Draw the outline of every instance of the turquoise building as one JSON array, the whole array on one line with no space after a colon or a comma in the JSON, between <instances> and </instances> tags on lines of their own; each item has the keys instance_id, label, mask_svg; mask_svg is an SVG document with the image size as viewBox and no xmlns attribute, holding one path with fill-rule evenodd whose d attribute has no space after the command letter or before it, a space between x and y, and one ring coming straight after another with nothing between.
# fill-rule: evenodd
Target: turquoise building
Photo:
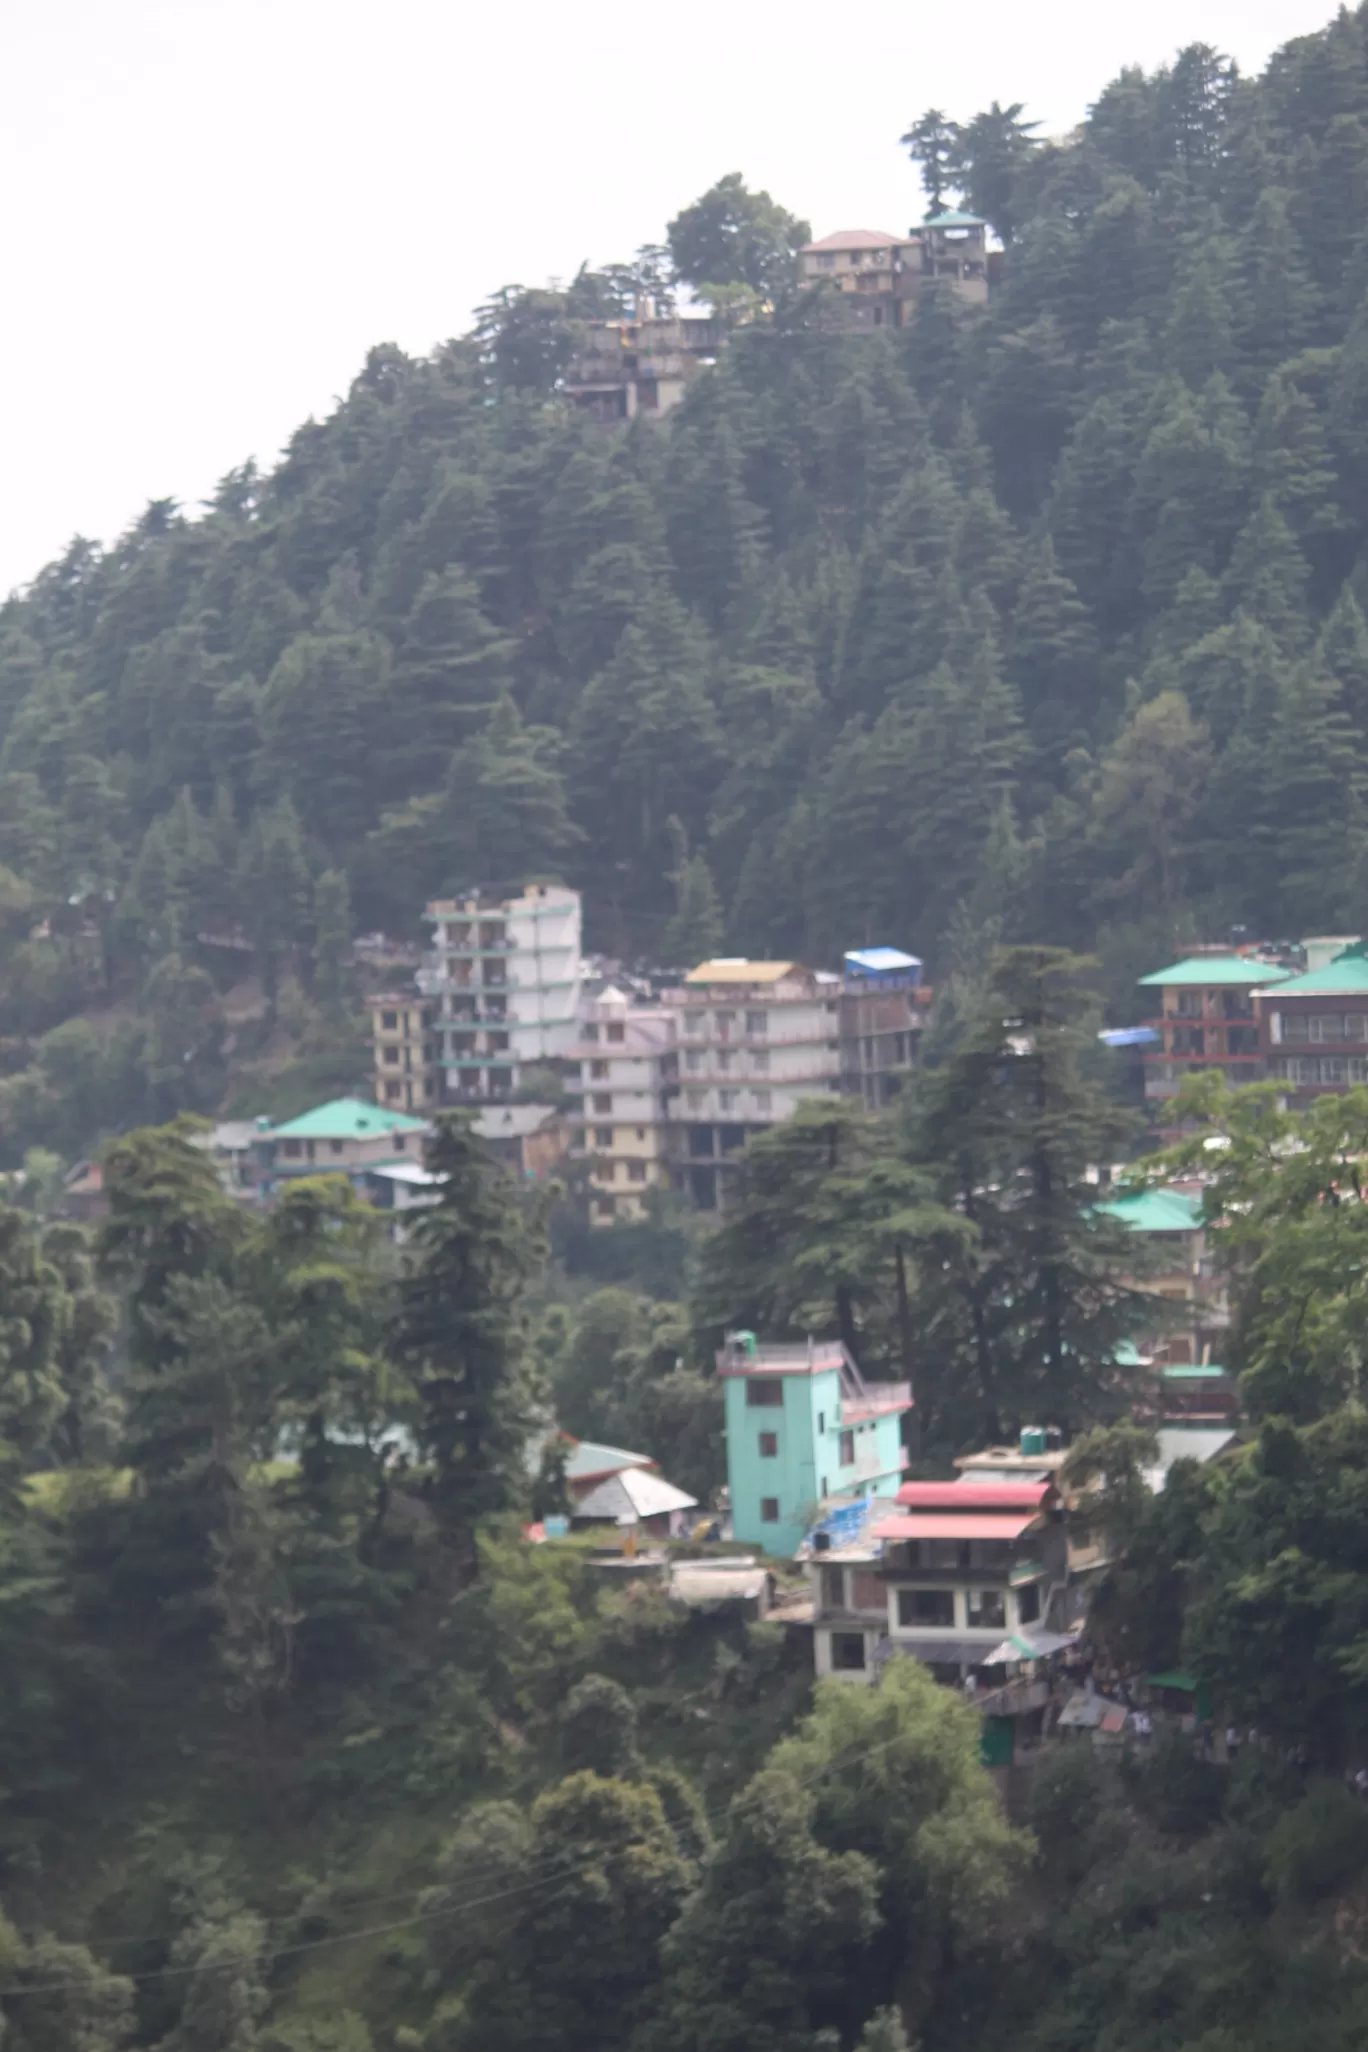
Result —
<instances>
[{"instance_id":1,"label":"turquoise building","mask_svg":"<svg viewBox=\"0 0 1368 2052\"><path fill-rule=\"evenodd\" d=\"M731 1334L716 1359L725 1387L727 1461L734 1537L776 1555L793 1555L816 1518L834 1502L896 1494L907 1459L901 1422L913 1407L910 1384L866 1383L843 1345L831 1341L760 1347L750 1333Z\"/></svg>"}]
</instances>

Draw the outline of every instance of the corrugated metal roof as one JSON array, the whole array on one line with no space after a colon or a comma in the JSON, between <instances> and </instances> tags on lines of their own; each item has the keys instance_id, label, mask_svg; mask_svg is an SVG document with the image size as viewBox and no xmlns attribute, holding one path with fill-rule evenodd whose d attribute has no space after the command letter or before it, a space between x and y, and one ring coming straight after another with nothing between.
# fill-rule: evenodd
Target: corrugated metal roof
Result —
<instances>
[{"instance_id":1,"label":"corrugated metal roof","mask_svg":"<svg viewBox=\"0 0 1368 2052\"><path fill-rule=\"evenodd\" d=\"M1148 1190L1125 1192L1104 1202L1098 1209L1118 1219L1135 1232L1193 1232L1201 1227L1201 1200L1193 1194L1169 1188L1157 1188Z\"/></svg>"},{"instance_id":2,"label":"corrugated metal roof","mask_svg":"<svg viewBox=\"0 0 1368 2052\"><path fill-rule=\"evenodd\" d=\"M1284 982L1290 972L1280 971L1274 964L1246 956L1213 954L1186 958L1139 979L1139 987L1159 987L1177 985L1225 985L1257 987Z\"/></svg>"},{"instance_id":3,"label":"corrugated metal roof","mask_svg":"<svg viewBox=\"0 0 1368 2052\"><path fill-rule=\"evenodd\" d=\"M928 218L923 225L927 227L949 228L954 227L985 227L989 225L984 218L965 212L950 210Z\"/></svg>"},{"instance_id":4,"label":"corrugated metal roof","mask_svg":"<svg viewBox=\"0 0 1368 2052\"><path fill-rule=\"evenodd\" d=\"M898 1491L897 1502L908 1509L983 1510L1038 1509L1052 1486L1048 1477L1040 1480L1017 1478L999 1481L909 1482Z\"/></svg>"},{"instance_id":5,"label":"corrugated metal roof","mask_svg":"<svg viewBox=\"0 0 1368 2052\"><path fill-rule=\"evenodd\" d=\"M743 958L715 958L699 965L685 977L685 985L743 983L777 983L792 974L801 972L802 965L789 961L754 961Z\"/></svg>"},{"instance_id":6,"label":"corrugated metal roof","mask_svg":"<svg viewBox=\"0 0 1368 2052\"><path fill-rule=\"evenodd\" d=\"M630 1468L654 1469L657 1464L651 1457L602 1443L581 1441L574 1444L566 1460L565 1473L568 1481L585 1481L605 1476Z\"/></svg>"},{"instance_id":7,"label":"corrugated metal roof","mask_svg":"<svg viewBox=\"0 0 1368 2052\"><path fill-rule=\"evenodd\" d=\"M941 1538L964 1540L1015 1540L1036 1523L1040 1515L1038 1511L1008 1513L906 1513L894 1515L879 1522L873 1529L870 1537L893 1542Z\"/></svg>"},{"instance_id":8,"label":"corrugated metal roof","mask_svg":"<svg viewBox=\"0 0 1368 2052\"><path fill-rule=\"evenodd\" d=\"M1306 998L1339 995L1368 995L1368 957L1355 953L1337 959L1320 968L1292 978L1274 979L1271 986L1276 988L1279 997Z\"/></svg>"},{"instance_id":9,"label":"corrugated metal roof","mask_svg":"<svg viewBox=\"0 0 1368 2052\"><path fill-rule=\"evenodd\" d=\"M856 950L846 950L844 961L874 971L887 971L922 967L922 959L890 946L877 946Z\"/></svg>"},{"instance_id":10,"label":"corrugated metal roof","mask_svg":"<svg viewBox=\"0 0 1368 2052\"><path fill-rule=\"evenodd\" d=\"M608 1477L576 1504L573 1514L575 1518L601 1518L629 1522L696 1507L698 1500L665 1481L663 1477L646 1469L633 1467Z\"/></svg>"},{"instance_id":11,"label":"corrugated metal roof","mask_svg":"<svg viewBox=\"0 0 1368 2052\"><path fill-rule=\"evenodd\" d=\"M294 1119L270 1128L259 1137L266 1139L362 1139L379 1137L396 1131L417 1133L425 1130L426 1122L421 1118L389 1110L375 1104L350 1098L340 1098L315 1107Z\"/></svg>"},{"instance_id":12,"label":"corrugated metal roof","mask_svg":"<svg viewBox=\"0 0 1368 2052\"><path fill-rule=\"evenodd\" d=\"M803 247L802 254L859 249L869 249L890 247L908 238L881 231L872 231L864 229L852 229L835 232Z\"/></svg>"}]
</instances>

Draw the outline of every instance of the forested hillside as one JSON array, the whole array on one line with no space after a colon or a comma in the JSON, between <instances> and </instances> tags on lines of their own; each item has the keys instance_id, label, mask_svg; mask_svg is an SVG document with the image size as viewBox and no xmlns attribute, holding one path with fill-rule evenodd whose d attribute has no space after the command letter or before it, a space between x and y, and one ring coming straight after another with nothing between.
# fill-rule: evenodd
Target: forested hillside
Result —
<instances>
[{"instance_id":1,"label":"forested hillside","mask_svg":"<svg viewBox=\"0 0 1368 2052\"><path fill-rule=\"evenodd\" d=\"M333 415L302 427L274 470L230 473L202 513L156 502L107 550L82 539L4 608L0 653L0 837L6 1145L82 1146L99 1128L222 1099L237 1054L215 1006L227 974L199 937L245 937L268 991L292 964L330 989L348 928L410 929L423 896L454 880L556 871L587 891L591 944L652 957L699 938L826 962L843 944L894 939L942 966L952 933L1097 946L1117 1001L1178 934L1322 932L1360 923L1368 726L1368 297L1368 12L1361 8L1279 53L1257 81L1197 45L1159 75L1122 74L1071 138L1044 142L1015 111L996 108L951 132L933 115L909 131L935 192L963 191L1006 241L1003 284L981 314L933 291L903 332L845 333L823 292L796 289L791 250L803 226L732 178L671 225L670 245L556 291L506 288L470 333L421 360L379 345ZM668 424L604 431L556 394L578 324L661 282L670 262L739 324ZM909 165L908 217L923 205Z\"/></svg>"}]
</instances>

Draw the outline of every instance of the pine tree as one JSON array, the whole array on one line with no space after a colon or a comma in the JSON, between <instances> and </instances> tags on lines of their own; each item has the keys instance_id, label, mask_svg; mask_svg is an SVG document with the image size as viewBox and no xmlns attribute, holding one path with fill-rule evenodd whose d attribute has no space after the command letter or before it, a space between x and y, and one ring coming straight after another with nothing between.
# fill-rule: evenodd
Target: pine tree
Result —
<instances>
[{"instance_id":1,"label":"pine tree","mask_svg":"<svg viewBox=\"0 0 1368 2052\"><path fill-rule=\"evenodd\" d=\"M515 1504L524 1480L523 1457L532 1424L520 1298L537 1257L537 1242L506 1173L485 1151L464 1114L444 1115L428 1150L428 1166L441 1179L439 1201L416 1219L409 1235L410 1256L401 1289L396 1346L417 1393L419 1442L431 1469L431 1501L463 1575L475 1572L475 1532L481 1523Z\"/></svg>"},{"instance_id":2,"label":"pine tree","mask_svg":"<svg viewBox=\"0 0 1368 2052\"><path fill-rule=\"evenodd\" d=\"M1264 496L1257 509L1236 539L1224 582L1231 602L1272 634L1280 649L1292 653L1303 647L1310 636L1307 609L1308 568L1290 528L1269 494Z\"/></svg>"},{"instance_id":3,"label":"pine tree","mask_svg":"<svg viewBox=\"0 0 1368 2052\"><path fill-rule=\"evenodd\" d=\"M1087 1072L1089 994L1085 963L1058 950L1025 947L1004 951L958 1052L927 1082L916 1132L915 1158L931 1170L934 1191L947 1206L958 1207L974 1233L940 1268L927 1269L927 1300L914 1315L933 1320L957 1361L943 1370L960 1388L961 1428L986 1430L995 1439L1005 1426L1040 1420L1070 1425L1119 1410L1126 1402L1113 1363L1137 1313L1129 1283L1136 1259L1126 1231L1097 1210L1089 1165L1112 1157L1125 1120Z\"/></svg>"},{"instance_id":4,"label":"pine tree","mask_svg":"<svg viewBox=\"0 0 1368 2052\"><path fill-rule=\"evenodd\" d=\"M341 870L327 870L315 880L313 895L313 934L312 963L314 992L319 1001L329 1010L336 1010L343 1004L352 952L350 897L346 875Z\"/></svg>"},{"instance_id":5,"label":"pine tree","mask_svg":"<svg viewBox=\"0 0 1368 2052\"><path fill-rule=\"evenodd\" d=\"M1047 535L1027 558L1009 639L1009 676L1019 695L1026 720L1039 748L1056 748L1073 734L1088 731L1099 695L1100 652L1090 617L1071 581L1059 571L1052 543Z\"/></svg>"}]
</instances>

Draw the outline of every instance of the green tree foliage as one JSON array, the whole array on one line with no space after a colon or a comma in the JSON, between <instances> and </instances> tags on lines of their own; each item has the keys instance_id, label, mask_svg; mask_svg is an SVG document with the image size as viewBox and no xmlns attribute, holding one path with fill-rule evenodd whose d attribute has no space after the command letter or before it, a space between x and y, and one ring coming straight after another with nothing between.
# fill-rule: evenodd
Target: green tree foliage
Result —
<instances>
[{"instance_id":1,"label":"green tree foliage","mask_svg":"<svg viewBox=\"0 0 1368 2052\"><path fill-rule=\"evenodd\" d=\"M476 1139L467 1114L443 1116L428 1151L428 1167L441 1179L439 1200L416 1220L410 1235L411 1256L401 1288L397 1349L415 1387L418 1439L431 1464L432 1504L465 1564L474 1567L474 1531L480 1522L516 1503L521 1482L523 1454L531 1424L529 1366L518 1299L536 1259L536 1240L511 1184Z\"/></svg>"},{"instance_id":2,"label":"green tree foliage","mask_svg":"<svg viewBox=\"0 0 1368 2052\"><path fill-rule=\"evenodd\" d=\"M678 276L706 296L716 287L745 287L767 299L782 293L793 281L795 252L811 238L810 225L787 212L765 192L750 193L740 173L729 173L668 224L667 235L671 258Z\"/></svg>"}]
</instances>

